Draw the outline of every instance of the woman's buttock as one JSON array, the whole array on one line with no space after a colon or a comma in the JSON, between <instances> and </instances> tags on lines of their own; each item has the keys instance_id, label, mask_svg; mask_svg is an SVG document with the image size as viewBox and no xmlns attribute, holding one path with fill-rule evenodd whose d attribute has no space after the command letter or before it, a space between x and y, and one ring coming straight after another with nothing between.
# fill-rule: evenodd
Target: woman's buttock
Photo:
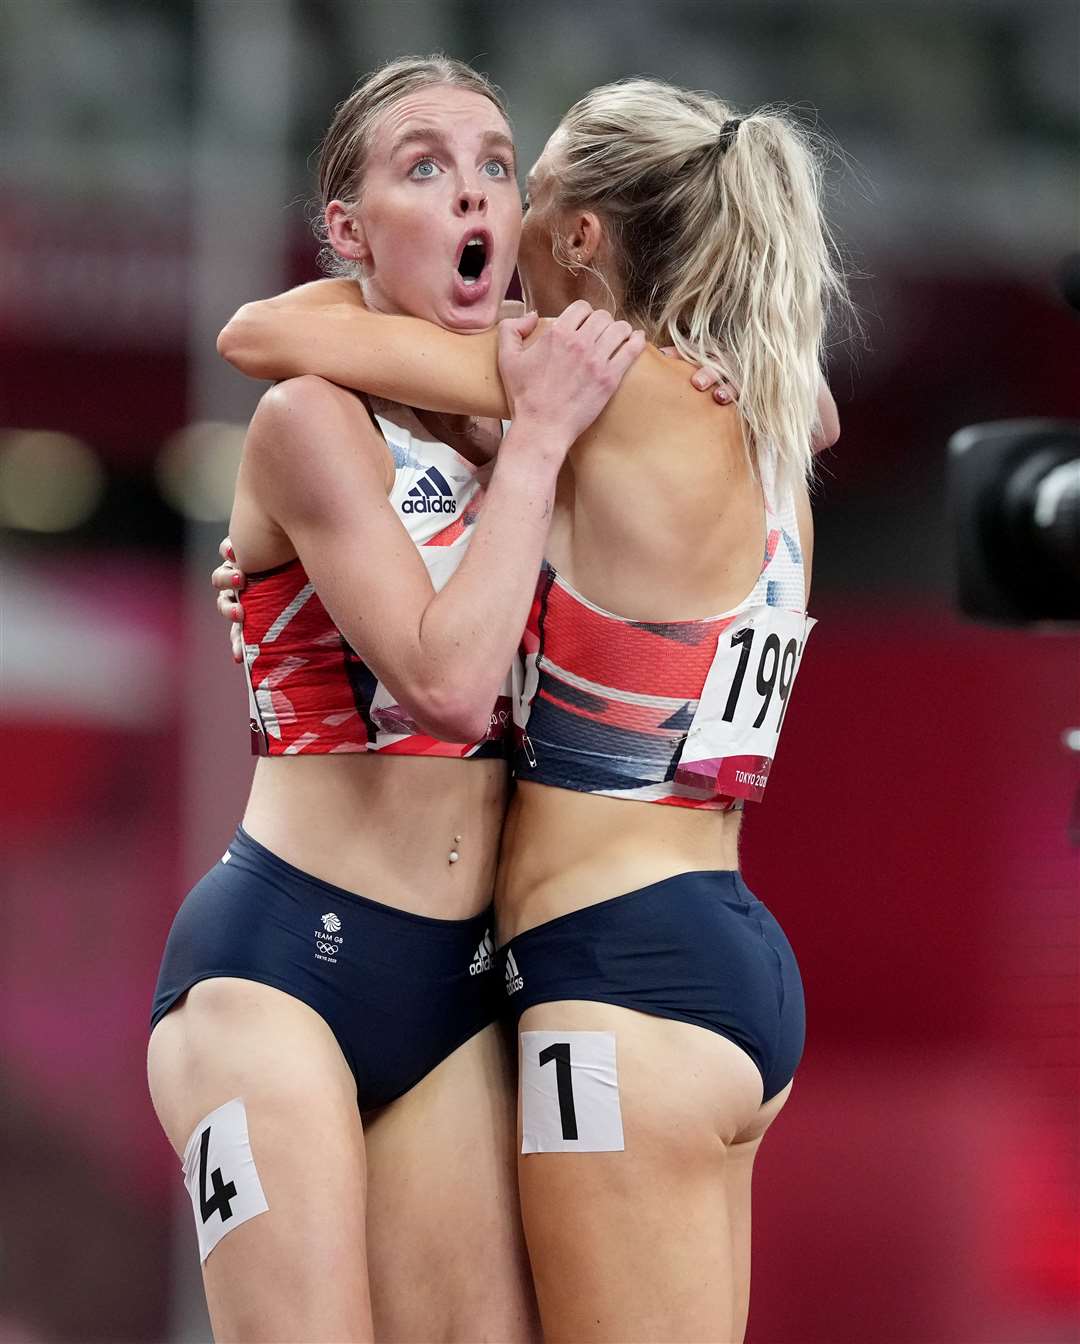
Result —
<instances>
[{"instance_id":1,"label":"woman's buttock","mask_svg":"<svg viewBox=\"0 0 1080 1344\"><path fill-rule=\"evenodd\" d=\"M414 913L442 919L468 919L490 903L507 790L507 767L501 759L467 760L370 753L259 759L243 826L248 834L281 859L324 881Z\"/></svg>"},{"instance_id":2,"label":"woman's buttock","mask_svg":"<svg viewBox=\"0 0 1080 1344\"><path fill-rule=\"evenodd\" d=\"M500 943L559 916L685 872L738 868L738 838L742 812L697 811L587 794L519 781L505 823L501 860L495 889Z\"/></svg>"}]
</instances>

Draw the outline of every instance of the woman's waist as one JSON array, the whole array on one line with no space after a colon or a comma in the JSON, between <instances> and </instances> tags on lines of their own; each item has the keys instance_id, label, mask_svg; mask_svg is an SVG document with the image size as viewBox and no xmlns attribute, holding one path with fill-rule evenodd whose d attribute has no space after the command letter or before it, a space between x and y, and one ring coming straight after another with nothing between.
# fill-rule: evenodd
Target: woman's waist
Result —
<instances>
[{"instance_id":1,"label":"woman's waist","mask_svg":"<svg viewBox=\"0 0 1080 1344\"><path fill-rule=\"evenodd\" d=\"M501 942L545 921L685 872L738 869L738 839L742 812L708 812L656 805L520 782L507 815L496 885L496 908Z\"/></svg>"},{"instance_id":2,"label":"woman's waist","mask_svg":"<svg viewBox=\"0 0 1080 1344\"><path fill-rule=\"evenodd\" d=\"M391 905L439 918L467 918L484 908L491 898L506 792L506 767L501 761L346 755L259 759L242 825L252 838L290 864L326 882Z\"/></svg>"}]
</instances>

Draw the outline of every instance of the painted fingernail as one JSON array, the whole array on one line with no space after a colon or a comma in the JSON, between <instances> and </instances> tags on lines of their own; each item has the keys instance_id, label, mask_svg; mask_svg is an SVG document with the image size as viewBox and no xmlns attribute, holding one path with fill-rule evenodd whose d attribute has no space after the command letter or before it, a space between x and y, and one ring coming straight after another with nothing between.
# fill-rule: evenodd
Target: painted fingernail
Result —
<instances>
[{"instance_id":1,"label":"painted fingernail","mask_svg":"<svg viewBox=\"0 0 1080 1344\"><path fill-rule=\"evenodd\" d=\"M235 554L233 549L231 545L226 545L226 553L229 560L235 562Z\"/></svg>"},{"instance_id":2,"label":"painted fingernail","mask_svg":"<svg viewBox=\"0 0 1080 1344\"><path fill-rule=\"evenodd\" d=\"M241 577L238 573L232 576L231 583L233 588L239 588L241 583Z\"/></svg>"},{"instance_id":3,"label":"painted fingernail","mask_svg":"<svg viewBox=\"0 0 1080 1344\"><path fill-rule=\"evenodd\" d=\"M693 376L691 381L694 387L700 390L704 390L708 382L708 375L704 373L698 373Z\"/></svg>"}]
</instances>

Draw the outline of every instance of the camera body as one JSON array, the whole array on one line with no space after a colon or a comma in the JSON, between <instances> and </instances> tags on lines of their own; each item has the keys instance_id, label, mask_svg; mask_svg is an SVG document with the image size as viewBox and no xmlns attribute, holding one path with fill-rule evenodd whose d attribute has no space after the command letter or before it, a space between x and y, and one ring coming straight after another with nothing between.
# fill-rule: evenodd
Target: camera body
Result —
<instances>
[{"instance_id":1,"label":"camera body","mask_svg":"<svg viewBox=\"0 0 1080 1344\"><path fill-rule=\"evenodd\" d=\"M1046 622L1080 623L1080 421L1024 418L965 427L950 438L948 456L948 494L958 584L957 601L962 612L976 619L1018 625Z\"/></svg>"}]
</instances>

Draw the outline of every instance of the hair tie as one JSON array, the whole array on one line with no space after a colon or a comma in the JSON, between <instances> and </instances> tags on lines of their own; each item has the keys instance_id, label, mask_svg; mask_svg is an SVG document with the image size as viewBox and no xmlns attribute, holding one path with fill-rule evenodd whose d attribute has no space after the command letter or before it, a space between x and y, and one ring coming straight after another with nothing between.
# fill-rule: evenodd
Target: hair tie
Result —
<instances>
[{"instance_id":1,"label":"hair tie","mask_svg":"<svg viewBox=\"0 0 1080 1344\"><path fill-rule=\"evenodd\" d=\"M717 134L716 144L720 152L725 152L732 143L741 124L743 119L738 118L725 121Z\"/></svg>"}]
</instances>

